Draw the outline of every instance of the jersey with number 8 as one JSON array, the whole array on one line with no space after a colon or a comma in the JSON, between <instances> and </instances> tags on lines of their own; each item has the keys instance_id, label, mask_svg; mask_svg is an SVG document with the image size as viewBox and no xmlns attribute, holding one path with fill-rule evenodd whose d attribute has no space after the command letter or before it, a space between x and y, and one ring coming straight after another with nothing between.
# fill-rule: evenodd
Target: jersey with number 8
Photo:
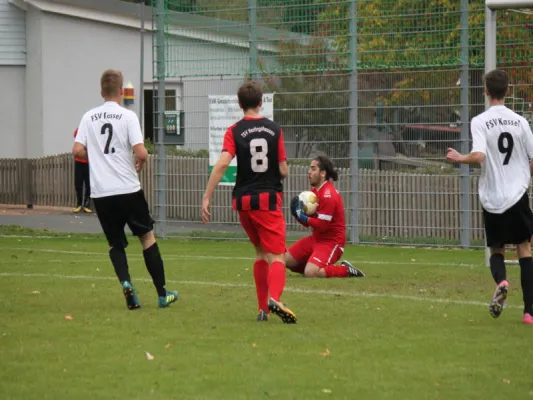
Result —
<instances>
[{"instance_id":1,"label":"jersey with number 8","mask_svg":"<svg viewBox=\"0 0 533 400\"><path fill-rule=\"evenodd\" d=\"M533 158L533 134L527 120L506 107L502 105L494 106L472 119L471 126L473 143L472 152L480 152L485 154L485 160L482 165L479 181L479 192L480 200L484 209L491 213L500 214L516 204L528 188L530 181L530 171L529 160Z\"/></svg>"},{"instance_id":2,"label":"jersey with number 8","mask_svg":"<svg viewBox=\"0 0 533 400\"><path fill-rule=\"evenodd\" d=\"M91 188L91 197L96 198L138 192L141 188L139 179L136 172L132 148L137 144L143 143L144 139L141 130L139 120L134 112L125 108L114 102L105 102L104 104L87 112L83 117L78 128L78 133L75 140L85 146L88 151Z\"/></svg>"},{"instance_id":3,"label":"jersey with number 8","mask_svg":"<svg viewBox=\"0 0 533 400\"><path fill-rule=\"evenodd\" d=\"M232 156L237 157L237 171L236 182L233 192L233 196L240 205L243 196L255 196L263 193L280 194L283 189L279 167L279 163L286 160L282 130L277 123L266 118L252 118L246 117L227 129L224 139L223 150L229 152ZM264 208L257 199L257 209L269 209L265 202ZM250 201L256 203L252 200L246 199L246 204Z\"/></svg>"}]
</instances>

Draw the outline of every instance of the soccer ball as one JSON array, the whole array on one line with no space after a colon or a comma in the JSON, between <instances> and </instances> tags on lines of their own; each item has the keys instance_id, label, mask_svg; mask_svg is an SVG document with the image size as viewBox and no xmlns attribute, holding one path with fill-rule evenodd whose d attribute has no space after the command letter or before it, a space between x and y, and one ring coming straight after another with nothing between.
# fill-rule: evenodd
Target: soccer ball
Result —
<instances>
[{"instance_id":1,"label":"soccer ball","mask_svg":"<svg viewBox=\"0 0 533 400\"><path fill-rule=\"evenodd\" d=\"M310 191L304 191L299 194L299 198L303 203L303 211L304 211L306 215L311 216L315 214L317 210L318 206L318 199L315 193L314 193Z\"/></svg>"}]
</instances>

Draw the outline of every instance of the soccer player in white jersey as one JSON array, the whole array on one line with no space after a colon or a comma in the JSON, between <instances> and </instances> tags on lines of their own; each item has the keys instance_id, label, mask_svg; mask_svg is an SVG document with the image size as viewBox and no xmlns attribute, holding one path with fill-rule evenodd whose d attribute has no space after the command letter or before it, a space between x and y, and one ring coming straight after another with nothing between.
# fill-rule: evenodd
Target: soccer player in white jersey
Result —
<instances>
[{"instance_id":1,"label":"soccer player in white jersey","mask_svg":"<svg viewBox=\"0 0 533 400\"><path fill-rule=\"evenodd\" d=\"M99 220L110 247L109 255L125 296L128 309L133 310L141 307L130 277L125 249L128 244L124 230L126 223L134 235L140 238L146 267L151 276L158 295L158 307L167 307L178 299L178 292L165 290L165 275L163 261L153 233L154 220L151 218L146 200L137 173L142 169L147 158L147 151L144 145L144 140L139 121L135 113L121 106L123 91L123 77L121 71L105 70L101 77L101 94L106 103L87 112L81 120L73 148L73 156L89 159L91 194Z\"/></svg>"},{"instance_id":2,"label":"soccer player in white jersey","mask_svg":"<svg viewBox=\"0 0 533 400\"><path fill-rule=\"evenodd\" d=\"M533 325L533 263L531 253L531 238L533 234L533 214L529 206L528 187L530 183L533 154L533 134L527 121L504 105L504 99L508 92L508 76L504 71L494 70L485 75L485 93L488 97L490 108L471 120L471 128L473 143L472 151L467 155L462 155L452 148L448 149L447 158L450 162L469 164L481 164L481 175L479 179L479 197L482 205L487 245L490 249L490 268L497 286L489 306L490 313L496 319L501 313L507 296L509 284L507 280L504 253L505 244L516 244L521 272L521 282L524 306L523 324Z\"/></svg>"}]
</instances>

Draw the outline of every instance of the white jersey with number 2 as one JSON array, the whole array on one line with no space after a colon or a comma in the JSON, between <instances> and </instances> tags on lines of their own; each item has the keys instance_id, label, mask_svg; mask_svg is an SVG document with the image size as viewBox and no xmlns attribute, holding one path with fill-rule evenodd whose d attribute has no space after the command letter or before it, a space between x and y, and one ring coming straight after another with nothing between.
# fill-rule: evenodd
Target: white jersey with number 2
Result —
<instances>
[{"instance_id":1,"label":"white jersey with number 2","mask_svg":"<svg viewBox=\"0 0 533 400\"><path fill-rule=\"evenodd\" d=\"M117 103L109 101L100 106L89 111L84 115L80 123L75 141L84 145L87 149L89 161L91 194L91 198L96 198L137 192L141 189L140 182L135 169L135 162L132 147L144 141L137 115L132 111L121 106Z\"/></svg>"},{"instance_id":2,"label":"white jersey with number 2","mask_svg":"<svg viewBox=\"0 0 533 400\"><path fill-rule=\"evenodd\" d=\"M480 201L484 209L492 213L501 214L517 203L527 190L531 179L529 160L533 158L533 134L528 122L524 118L502 105L491 107L486 111L472 119L471 128L473 143L472 152L480 152L485 154L485 160L481 166L481 175L479 179L479 193Z\"/></svg>"}]
</instances>

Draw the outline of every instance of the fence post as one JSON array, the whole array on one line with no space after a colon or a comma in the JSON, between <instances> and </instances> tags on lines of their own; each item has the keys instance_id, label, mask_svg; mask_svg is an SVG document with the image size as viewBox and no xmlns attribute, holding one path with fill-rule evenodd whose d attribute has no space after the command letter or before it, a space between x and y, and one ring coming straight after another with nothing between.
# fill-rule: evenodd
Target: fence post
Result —
<instances>
[{"instance_id":1,"label":"fence post","mask_svg":"<svg viewBox=\"0 0 533 400\"><path fill-rule=\"evenodd\" d=\"M28 209L33 209L33 185L32 181L33 176L32 165L32 159L27 158L23 160L24 176L23 174L25 192L25 196L24 200L26 204Z\"/></svg>"},{"instance_id":2,"label":"fence post","mask_svg":"<svg viewBox=\"0 0 533 400\"><path fill-rule=\"evenodd\" d=\"M165 97L166 56L165 51L165 4L166 0L157 0L156 17L156 36L155 34L156 52L157 102L157 129L154 129L157 133L156 151L157 155L156 205L157 222L155 228L155 233L157 237L165 237L166 209L166 159L164 141L164 135L165 131L164 122L164 115L166 106Z\"/></svg>"},{"instance_id":3,"label":"fence post","mask_svg":"<svg viewBox=\"0 0 533 400\"><path fill-rule=\"evenodd\" d=\"M460 113L461 125L461 153L465 154L469 152L469 94L470 90L469 75L469 46L468 35L469 31L468 26L468 0L461 0L460 32L461 54L461 72L460 77L461 87L460 91L461 107ZM470 195L470 166L466 164L461 164L460 170L461 180L461 235L460 235L462 247L470 247L471 204Z\"/></svg>"},{"instance_id":4,"label":"fence post","mask_svg":"<svg viewBox=\"0 0 533 400\"><path fill-rule=\"evenodd\" d=\"M357 105L358 101L357 68L357 24L356 20L357 16L357 0L351 0L350 7L349 40L350 62L350 71L349 86L350 90L349 105L349 122L350 126L349 130L350 148L350 243L359 243L358 203L359 189L359 155L358 132L358 109Z\"/></svg>"},{"instance_id":5,"label":"fence post","mask_svg":"<svg viewBox=\"0 0 533 400\"><path fill-rule=\"evenodd\" d=\"M257 67L257 0L248 0L249 31L249 58L251 78L253 80L258 80Z\"/></svg>"}]
</instances>

